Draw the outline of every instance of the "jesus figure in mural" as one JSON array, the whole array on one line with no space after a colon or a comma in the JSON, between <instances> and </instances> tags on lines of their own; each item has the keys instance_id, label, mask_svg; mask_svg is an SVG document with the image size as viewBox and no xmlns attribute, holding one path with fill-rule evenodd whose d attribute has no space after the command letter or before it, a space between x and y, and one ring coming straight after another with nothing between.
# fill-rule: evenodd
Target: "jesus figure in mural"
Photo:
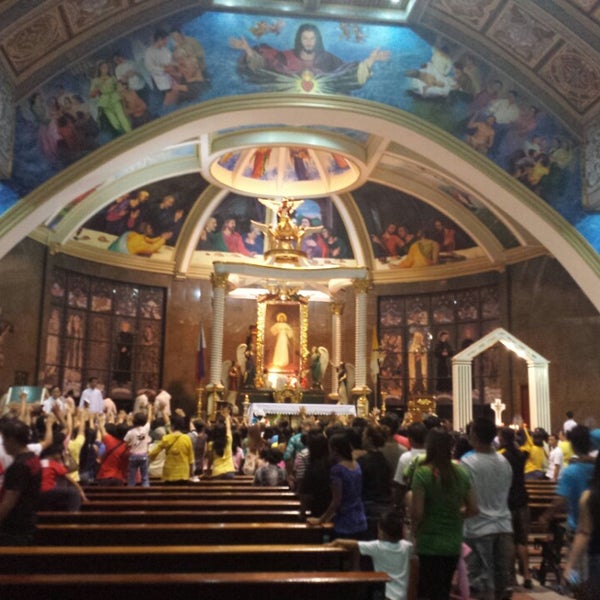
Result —
<instances>
[{"instance_id":1,"label":"jesus figure in mural","mask_svg":"<svg viewBox=\"0 0 600 600\"><path fill-rule=\"evenodd\" d=\"M271 334L275 337L275 345L273 355L272 366L275 368L285 368L291 363L291 354L290 349L294 334L292 327L287 322L287 317L285 313L281 312L277 314L276 321L272 326L270 330Z\"/></svg>"}]
</instances>

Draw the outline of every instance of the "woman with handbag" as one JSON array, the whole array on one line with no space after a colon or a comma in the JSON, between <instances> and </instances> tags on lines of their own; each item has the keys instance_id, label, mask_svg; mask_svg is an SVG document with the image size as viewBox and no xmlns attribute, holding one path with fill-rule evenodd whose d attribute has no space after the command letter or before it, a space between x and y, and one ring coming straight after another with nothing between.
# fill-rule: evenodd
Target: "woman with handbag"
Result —
<instances>
[{"instance_id":1,"label":"woman with handbag","mask_svg":"<svg viewBox=\"0 0 600 600\"><path fill-rule=\"evenodd\" d=\"M164 448L165 452L165 459L161 480L170 485L179 485L186 484L193 478L194 474L195 457L193 445L189 435L183 432L185 425L185 418L177 414L172 417L169 422L169 416L165 414L165 418L172 431L163 436L161 440L152 449L148 455L150 461L154 460Z\"/></svg>"}]
</instances>

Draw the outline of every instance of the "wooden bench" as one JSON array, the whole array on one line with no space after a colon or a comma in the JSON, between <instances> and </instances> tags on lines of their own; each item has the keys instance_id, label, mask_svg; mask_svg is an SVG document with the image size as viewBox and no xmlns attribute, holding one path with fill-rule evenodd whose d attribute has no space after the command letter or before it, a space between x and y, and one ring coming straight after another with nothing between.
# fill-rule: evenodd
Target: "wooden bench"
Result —
<instances>
[{"instance_id":1,"label":"wooden bench","mask_svg":"<svg viewBox=\"0 0 600 600\"><path fill-rule=\"evenodd\" d=\"M250 476L236 475L236 477L232 479L211 479L202 477L198 482L189 482L189 485L197 486L200 485L218 485L245 486L250 486L254 485L254 476ZM160 486L171 487L171 484L165 482L158 478L151 478L150 483L151 487ZM93 483L89 486L93 487L95 484Z\"/></svg>"},{"instance_id":2,"label":"wooden bench","mask_svg":"<svg viewBox=\"0 0 600 600\"><path fill-rule=\"evenodd\" d=\"M259 510L166 510L154 510L150 511L138 510L109 511L97 510L93 506L82 512L38 512L38 524L58 524L63 523L84 524L149 523L182 523L253 522L299 522L301 518L298 510L275 510L271 511Z\"/></svg>"},{"instance_id":3,"label":"wooden bench","mask_svg":"<svg viewBox=\"0 0 600 600\"><path fill-rule=\"evenodd\" d=\"M195 597L205 600L228 600L241 597L265 600L305 600L309 598L321 598L352 600L374 600L384 597L385 583L390 580L386 574L374 572L328 572L312 571L302 572L212 573L173 573L160 571L151 573L85 575L71 574L56 575L41 574L0 575L0 597L12 600L25 600L49 598L58 598L62 600L104 600L111 597L116 598L134 595L145 600L163 600L170 597L190 598Z\"/></svg>"},{"instance_id":4,"label":"wooden bench","mask_svg":"<svg viewBox=\"0 0 600 600\"><path fill-rule=\"evenodd\" d=\"M42 524L38 526L35 543L41 545L55 545L84 546L101 545L108 546L119 545L152 546L159 542L165 545L246 544L319 544L330 540L332 525L320 527L312 527L302 523L277 523L273 522L235 523L161 523L150 522L139 524L126 523L114 524Z\"/></svg>"},{"instance_id":5,"label":"wooden bench","mask_svg":"<svg viewBox=\"0 0 600 600\"><path fill-rule=\"evenodd\" d=\"M45 574L68 573L84 575L103 573L109 574L170 572L175 573L198 572L262 572L267 568L271 571L314 571L316 566L320 571L341 571L350 570L351 553L343 549L324 545L277 545L267 544L166 546L157 541L157 546L58 546L0 547L0 572L7 574Z\"/></svg>"},{"instance_id":6,"label":"wooden bench","mask_svg":"<svg viewBox=\"0 0 600 600\"><path fill-rule=\"evenodd\" d=\"M269 511L290 510L299 510L300 506L299 500L292 499L272 500L259 500L255 499L243 500L237 499L223 500L217 499L185 500L176 500L170 499L158 500L116 500L110 501L96 500L82 505L81 511L96 510L108 511L137 510L142 510L146 511L157 510L163 511L168 510L204 510L208 509L237 510L245 510L249 509Z\"/></svg>"},{"instance_id":7,"label":"wooden bench","mask_svg":"<svg viewBox=\"0 0 600 600\"><path fill-rule=\"evenodd\" d=\"M139 486L130 487L128 486L111 486L83 485L82 487L86 493L106 492L127 494L132 493L136 494L142 492L191 492L199 490L208 492L227 491L238 491L259 490L267 492L290 492L289 486L270 486L236 485L220 482L214 482L210 484L201 483L188 485L152 485L146 488Z\"/></svg>"},{"instance_id":8,"label":"wooden bench","mask_svg":"<svg viewBox=\"0 0 600 600\"><path fill-rule=\"evenodd\" d=\"M92 491L86 492L87 499L93 502L100 501L118 501L122 500L131 501L158 500L211 500L216 499L225 500L229 499L248 500L283 500L281 499L297 500L298 498L294 493L289 491L285 492L278 491L244 490L228 491L221 491L217 490L213 491L198 490L182 491L165 491L159 490L132 492L127 493L102 491L100 492Z\"/></svg>"}]
</instances>

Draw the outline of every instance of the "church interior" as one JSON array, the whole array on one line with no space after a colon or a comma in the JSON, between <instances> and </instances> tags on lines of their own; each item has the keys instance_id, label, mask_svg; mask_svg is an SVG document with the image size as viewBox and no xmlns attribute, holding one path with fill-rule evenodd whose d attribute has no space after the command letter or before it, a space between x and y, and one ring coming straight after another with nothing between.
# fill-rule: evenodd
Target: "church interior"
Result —
<instances>
[{"instance_id":1,"label":"church interior","mask_svg":"<svg viewBox=\"0 0 600 600\"><path fill-rule=\"evenodd\" d=\"M284 0L183 0L3 1L0 8L0 386L57 386L78 396L89 377L97 377L106 395L127 405L142 389L167 389L180 407L210 412L217 402L293 402L356 406L406 412L410 402L425 398L436 403L438 413L462 427L469 416L488 414L496 400L504 404L503 422L519 419L556 430L568 409L592 423L600 377L600 177L600 6L591 0ZM548 366L543 415L532 404L532 355ZM468 354L473 369L459 391L453 356ZM471 352L478 342L498 330L506 333ZM457 394L462 394L467 413L456 412Z\"/></svg>"}]
</instances>

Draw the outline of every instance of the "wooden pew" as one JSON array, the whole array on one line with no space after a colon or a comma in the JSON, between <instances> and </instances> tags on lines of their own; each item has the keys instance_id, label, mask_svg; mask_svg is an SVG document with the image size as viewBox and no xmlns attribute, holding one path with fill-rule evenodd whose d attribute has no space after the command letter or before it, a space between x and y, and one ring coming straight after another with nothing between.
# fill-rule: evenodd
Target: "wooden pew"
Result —
<instances>
[{"instance_id":1,"label":"wooden pew","mask_svg":"<svg viewBox=\"0 0 600 600\"><path fill-rule=\"evenodd\" d=\"M250 486L254 485L254 476L237 475L232 479L211 479L202 477L198 482L189 482L189 485L225 485L246 486ZM165 482L158 478L151 478L150 483L151 487L160 486L170 487L172 485Z\"/></svg>"},{"instance_id":2,"label":"wooden pew","mask_svg":"<svg viewBox=\"0 0 600 600\"><path fill-rule=\"evenodd\" d=\"M221 482L191 484L189 485L152 485L147 488L139 486L130 487L128 486L113 486L83 485L82 487L86 493L104 492L119 493L127 494L132 493L136 494L142 492L190 492L200 490L208 492L227 491L237 491L246 492L250 490L258 490L268 492L290 492L289 486L265 486L243 485L237 485L225 483Z\"/></svg>"},{"instance_id":3,"label":"wooden pew","mask_svg":"<svg viewBox=\"0 0 600 600\"><path fill-rule=\"evenodd\" d=\"M58 546L0 547L0 572L8 574L42 574L71 573L86 577L92 573L104 573L109 574L167 572L175 573L198 572L261 572L267 568L271 571L313 571L317 565L320 571L339 571L350 570L351 554L344 549L322 545L293 544L289 545L258 544L254 545L206 545L174 546L161 545L158 539L156 546Z\"/></svg>"},{"instance_id":4,"label":"wooden pew","mask_svg":"<svg viewBox=\"0 0 600 600\"><path fill-rule=\"evenodd\" d=\"M58 524L63 523L84 524L149 523L179 523L254 522L301 522L299 510L279 510L275 511L255 510L173 510L161 511L157 510L147 511L142 510L104 511L88 507L89 509L82 512L38 512L38 524Z\"/></svg>"},{"instance_id":5,"label":"wooden pew","mask_svg":"<svg viewBox=\"0 0 600 600\"><path fill-rule=\"evenodd\" d=\"M86 492L87 499L93 502L100 501L118 501L122 500L131 501L156 500L167 500L171 499L182 500L212 500L216 499L225 500L229 499L262 501L263 500L282 500L284 499L295 500L299 499L294 493L289 491L285 492L276 491L276 492L256 490L214 491L197 490L183 491L172 491L152 490L150 491L140 491L136 493L132 492L125 493L112 491L103 491L99 492L93 491Z\"/></svg>"},{"instance_id":6,"label":"wooden pew","mask_svg":"<svg viewBox=\"0 0 600 600\"><path fill-rule=\"evenodd\" d=\"M108 511L137 510L143 510L147 511L156 510L204 510L208 509L213 510L217 509L226 510L245 510L249 509L269 511L288 510L299 510L300 506L299 500L293 499L271 500L258 500L254 499L244 500L235 499L227 500L214 499L190 500L156 499L158 500L118 500L108 501L96 500L92 502L82 504L81 511L96 510Z\"/></svg>"},{"instance_id":7,"label":"wooden pew","mask_svg":"<svg viewBox=\"0 0 600 600\"><path fill-rule=\"evenodd\" d=\"M148 600L163 600L170 597L190 598L195 597L205 600L229 600L240 597L257 598L264 600L305 600L309 598L321 598L352 600L373 600L384 597L384 587L389 577L383 573L369 572L331 572L309 571L305 572L205 573L173 573L160 571L155 573L111 574L88 574L84 577L78 574L64 574L60 575L40 574L0 575L0 597L12 600L25 600L49 598L59 598L63 600L104 600L108 598L128 597L132 595Z\"/></svg>"},{"instance_id":8,"label":"wooden pew","mask_svg":"<svg viewBox=\"0 0 600 600\"><path fill-rule=\"evenodd\" d=\"M150 522L138 524L125 523L119 524L44 524L38 525L35 543L39 545L47 545L90 546L94 545L107 546L121 545L150 546L156 545L157 541L164 545L251 544L318 544L329 541L333 525L321 527L312 527L302 523L277 523L273 522L261 523L177 523L163 524Z\"/></svg>"}]
</instances>

